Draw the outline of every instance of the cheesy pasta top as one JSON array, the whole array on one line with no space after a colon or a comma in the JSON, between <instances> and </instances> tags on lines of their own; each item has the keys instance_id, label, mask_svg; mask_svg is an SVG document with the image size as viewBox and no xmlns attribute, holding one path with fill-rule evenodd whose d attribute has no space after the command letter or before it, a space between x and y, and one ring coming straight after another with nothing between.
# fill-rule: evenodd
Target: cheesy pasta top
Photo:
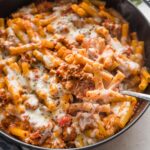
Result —
<instances>
[{"instance_id":1,"label":"cheesy pasta top","mask_svg":"<svg viewBox=\"0 0 150 150\"><path fill-rule=\"evenodd\" d=\"M143 65L143 60L144 42L138 40L136 32L129 33L129 25L115 10L106 8L104 2L94 0L92 1L84 0L80 2L62 0L54 2L43 1L40 3L34 3L28 6L25 6L14 13L8 19L0 18L0 130L5 132L27 143L43 147L54 148L77 148L92 144L104 139L114 134L123 128L131 118L137 106L137 102L136 98L120 94L121 90L127 89L140 92L144 91L150 81L150 75L147 70Z\"/></svg>"}]
</instances>

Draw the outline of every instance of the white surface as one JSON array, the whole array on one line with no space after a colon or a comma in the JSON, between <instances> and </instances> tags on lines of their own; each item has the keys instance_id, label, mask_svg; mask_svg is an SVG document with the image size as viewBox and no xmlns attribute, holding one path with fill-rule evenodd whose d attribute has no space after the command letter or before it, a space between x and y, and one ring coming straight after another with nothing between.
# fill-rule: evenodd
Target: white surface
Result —
<instances>
[{"instance_id":1,"label":"white surface","mask_svg":"<svg viewBox=\"0 0 150 150\"><path fill-rule=\"evenodd\" d=\"M149 23L150 21L150 9L144 2L142 3L137 7L144 13L142 14L144 14L147 19L148 17Z\"/></svg>"},{"instance_id":2,"label":"white surface","mask_svg":"<svg viewBox=\"0 0 150 150\"><path fill-rule=\"evenodd\" d=\"M150 108L148 108L148 110L146 112L138 122L124 133L118 137L107 143L106 143L98 148L94 149L95 150L150 150Z\"/></svg>"}]
</instances>

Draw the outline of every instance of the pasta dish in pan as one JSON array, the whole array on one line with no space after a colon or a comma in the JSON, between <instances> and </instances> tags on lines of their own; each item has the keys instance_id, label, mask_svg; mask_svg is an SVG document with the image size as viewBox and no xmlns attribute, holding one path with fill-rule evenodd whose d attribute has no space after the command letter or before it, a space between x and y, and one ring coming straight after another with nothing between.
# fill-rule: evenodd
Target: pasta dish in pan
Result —
<instances>
[{"instance_id":1,"label":"pasta dish in pan","mask_svg":"<svg viewBox=\"0 0 150 150\"><path fill-rule=\"evenodd\" d=\"M112 8L106 8L104 2L94 0L92 1L84 0L78 3L63 0L54 2L43 1L39 3L33 3L20 9L12 14L9 18L0 18L0 129L5 132L27 143L43 147L54 148L74 148L83 147L87 145L93 144L114 134L124 128L134 113L138 105L137 99L130 96L120 94L120 91L128 89L139 92L144 91L150 82L150 75L147 69L143 64L144 42L138 40L136 32L131 32L127 21Z\"/></svg>"}]
</instances>

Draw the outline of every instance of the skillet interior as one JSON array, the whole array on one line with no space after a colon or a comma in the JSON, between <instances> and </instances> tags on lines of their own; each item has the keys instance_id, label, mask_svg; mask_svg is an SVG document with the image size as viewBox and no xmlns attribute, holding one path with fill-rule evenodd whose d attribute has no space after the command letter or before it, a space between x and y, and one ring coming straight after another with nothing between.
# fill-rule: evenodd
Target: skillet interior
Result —
<instances>
[{"instance_id":1,"label":"skillet interior","mask_svg":"<svg viewBox=\"0 0 150 150\"><path fill-rule=\"evenodd\" d=\"M150 67L150 23L148 23L144 16L129 2L128 1L124 1L123 3L118 2L118 0L116 1L119 3L109 3L108 7L109 6L110 6L114 8L130 23L131 31L136 31L138 34L139 39L144 41L145 43L145 64L149 69ZM79 149L87 149L99 146L99 145L109 141L119 135L125 131L135 123L142 115L148 107L149 105L149 103L145 101L140 101L140 104L138 109L126 127L124 128L116 134L112 136L93 145L87 146ZM29 3L33 1L34 0L0 0L0 17L5 17L9 16L10 13L14 11L18 8ZM16 139L0 131L0 135L2 135L5 139L20 145L38 149L43 150L49 149L45 148L42 148L28 144L27 144ZM150 93L150 85L145 92L146 93ZM78 149L80 148L75 148ZM115 1L117 0L113 0Z\"/></svg>"}]
</instances>

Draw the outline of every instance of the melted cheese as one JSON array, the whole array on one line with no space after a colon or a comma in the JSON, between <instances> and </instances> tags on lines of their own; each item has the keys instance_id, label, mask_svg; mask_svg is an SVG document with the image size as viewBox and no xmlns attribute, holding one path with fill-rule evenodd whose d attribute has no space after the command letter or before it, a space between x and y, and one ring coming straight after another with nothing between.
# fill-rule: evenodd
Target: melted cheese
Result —
<instances>
[{"instance_id":1,"label":"melted cheese","mask_svg":"<svg viewBox=\"0 0 150 150\"><path fill-rule=\"evenodd\" d=\"M114 114L120 117L126 115L127 111L128 112L130 105L131 107L131 102L119 102L117 103L111 107Z\"/></svg>"},{"instance_id":2,"label":"melted cheese","mask_svg":"<svg viewBox=\"0 0 150 150\"><path fill-rule=\"evenodd\" d=\"M45 82L40 78L40 80L39 78L36 84L35 89L37 91L41 91L41 89L43 93L48 94L49 92L49 88L47 83Z\"/></svg>"},{"instance_id":3,"label":"melted cheese","mask_svg":"<svg viewBox=\"0 0 150 150\"><path fill-rule=\"evenodd\" d=\"M110 44L114 50L118 53L122 53L126 51L127 48L122 45L119 41L112 38L111 37Z\"/></svg>"},{"instance_id":4,"label":"melted cheese","mask_svg":"<svg viewBox=\"0 0 150 150\"><path fill-rule=\"evenodd\" d=\"M18 92L20 89L20 85L17 79L18 75L17 73L8 67L6 67L7 72L7 74L8 72L7 77L9 81L9 86L13 87L14 92Z\"/></svg>"},{"instance_id":5,"label":"melted cheese","mask_svg":"<svg viewBox=\"0 0 150 150\"><path fill-rule=\"evenodd\" d=\"M135 62L132 61L128 59L127 60L125 59L121 59L123 58L116 57L117 61L120 63L119 67L120 71L121 69L125 75L128 76L133 72L135 71L139 71L140 69L140 65Z\"/></svg>"},{"instance_id":6,"label":"melted cheese","mask_svg":"<svg viewBox=\"0 0 150 150\"><path fill-rule=\"evenodd\" d=\"M110 49L107 50L102 53L102 57L105 59L109 57L113 56L113 51Z\"/></svg>"},{"instance_id":7,"label":"melted cheese","mask_svg":"<svg viewBox=\"0 0 150 150\"><path fill-rule=\"evenodd\" d=\"M0 120L1 122L4 118L3 114L1 112L0 114Z\"/></svg>"},{"instance_id":8,"label":"melted cheese","mask_svg":"<svg viewBox=\"0 0 150 150\"><path fill-rule=\"evenodd\" d=\"M76 42L76 36L80 34L84 34L86 38L93 38L98 37L97 32L96 34L95 30L98 25L88 24L87 24L81 28L77 28L73 23L72 21L78 20L78 22L80 18L75 14L73 13L68 14L64 16L61 16L60 13L61 11L57 8L53 8L58 11L55 12L58 17L53 23L52 21L52 25L57 33L63 32L62 31L62 30L67 28L68 31L65 33L66 37L70 43L72 43Z\"/></svg>"},{"instance_id":9,"label":"melted cheese","mask_svg":"<svg viewBox=\"0 0 150 150\"><path fill-rule=\"evenodd\" d=\"M132 61L127 61L127 63L130 69L133 70L135 69L138 70L140 66L138 66L140 65Z\"/></svg>"},{"instance_id":10,"label":"melted cheese","mask_svg":"<svg viewBox=\"0 0 150 150\"><path fill-rule=\"evenodd\" d=\"M15 80L9 80L9 84L12 88L13 87L14 92L16 92L20 91L20 86L17 80L13 79Z\"/></svg>"},{"instance_id":11,"label":"melted cheese","mask_svg":"<svg viewBox=\"0 0 150 150\"><path fill-rule=\"evenodd\" d=\"M34 127L38 128L39 127L44 127L45 125L45 127L49 125L50 123L50 114L47 112L42 111L40 108L35 109L37 110L26 110L24 114L22 115L22 119L24 119L24 117L28 117L29 119L30 125L31 123Z\"/></svg>"},{"instance_id":12,"label":"melted cheese","mask_svg":"<svg viewBox=\"0 0 150 150\"><path fill-rule=\"evenodd\" d=\"M109 89L107 90L104 89L103 91L102 89L101 96L104 101L104 102L108 102L110 99L110 95L109 97L110 93L110 90Z\"/></svg>"},{"instance_id":13,"label":"melted cheese","mask_svg":"<svg viewBox=\"0 0 150 150\"><path fill-rule=\"evenodd\" d=\"M37 106L39 102L39 101L35 94L29 94L28 93L26 102L31 106Z\"/></svg>"},{"instance_id":14,"label":"melted cheese","mask_svg":"<svg viewBox=\"0 0 150 150\"><path fill-rule=\"evenodd\" d=\"M56 120L61 118L65 116L66 114L66 112L61 108L59 108L54 112L53 112L52 116L53 114L53 119Z\"/></svg>"},{"instance_id":15,"label":"melted cheese","mask_svg":"<svg viewBox=\"0 0 150 150\"><path fill-rule=\"evenodd\" d=\"M52 25L57 33L60 33L64 28L71 29L69 28L74 28L73 23L72 24L71 20L74 15L75 14L68 14L70 15L63 16L59 16L58 19L56 19L53 23L52 21Z\"/></svg>"},{"instance_id":16,"label":"melted cheese","mask_svg":"<svg viewBox=\"0 0 150 150\"><path fill-rule=\"evenodd\" d=\"M131 106L131 102L124 102L123 105L123 107L118 114L118 116L121 116L119 117L126 115L128 111L130 106Z\"/></svg>"},{"instance_id":17,"label":"melted cheese","mask_svg":"<svg viewBox=\"0 0 150 150\"><path fill-rule=\"evenodd\" d=\"M67 129L67 134L70 135L72 130L71 126L70 128L69 126Z\"/></svg>"},{"instance_id":18,"label":"melted cheese","mask_svg":"<svg viewBox=\"0 0 150 150\"><path fill-rule=\"evenodd\" d=\"M24 78L26 77L24 77L20 74L19 73L18 78L19 84L23 86L24 87L28 86L27 80Z\"/></svg>"},{"instance_id":19,"label":"melted cheese","mask_svg":"<svg viewBox=\"0 0 150 150\"><path fill-rule=\"evenodd\" d=\"M115 105L112 105L111 110L112 108L113 113L117 115L118 116L122 103L123 102L117 102L119 103L115 103Z\"/></svg>"},{"instance_id":20,"label":"melted cheese","mask_svg":"<svg viewBox=\"0 0 150 150\"><path fill-rule=\"evenodd\" d=\"M49 56L44 55L43 58L43 60L47 68L50 68L52 64L51 59Z\"/></svg>"},{"instance_id":21,"label":"melted cheese","mask_svg":"<svg viewBox=\"0 0 150 150\"><path fill-rule=\"evenodd\" d=\"M10 69L11 68L7 66L6 69L8 74L7 75L9 81L11 85L15 88L16 88L16 90L21 86L19 85L23 86L27 86L27 80L24 78L26 77L24 77L19 73L15 72L14 70Z\"/></svg>"},{"instance_id":22,"label":"melted cheese","mask_svg":"<svg viewBox=\"0 0 150 150\"><path fill-rule=\"evenodd\" d=\"M80 28L72 27L74 28L70 28L69 27L70 31L67 36L67 39L71 42L75 42L76 40L77 35L82 34L84 34L87 40L88 39L99 37L98 36L96 32L95 33L96 25L88 24L90 25L85 25L84 27Z\"/></svg>"}]
</instances>

